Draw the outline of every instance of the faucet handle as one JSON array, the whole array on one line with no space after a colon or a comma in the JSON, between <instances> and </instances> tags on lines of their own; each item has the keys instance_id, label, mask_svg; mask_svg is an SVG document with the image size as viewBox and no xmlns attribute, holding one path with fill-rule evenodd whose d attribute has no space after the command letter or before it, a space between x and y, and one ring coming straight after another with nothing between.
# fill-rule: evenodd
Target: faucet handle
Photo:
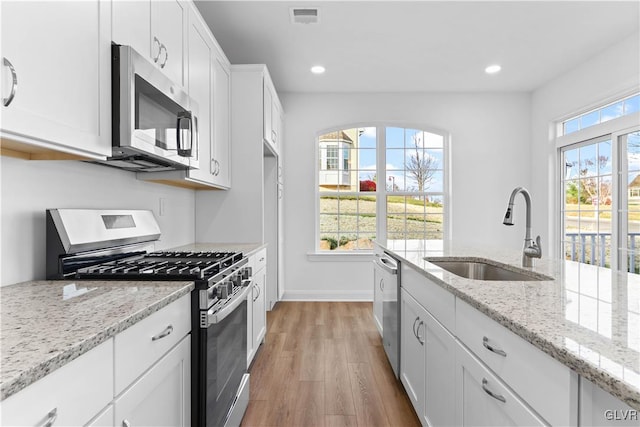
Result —
<instances>
[{"instance_id":1,"label":"faucet handle","mask_svg":"<svg viewBox=\"0 0 640 427\"><path fill-rule=\"evenodd\" d=\"M542 253L541 240L540 236L539 234L536 238L536 245L538 249L538 255L539 259L542 255Z\"/></svg>"},{"instance_id":2,"label":"faucet handle","mask_svg":"<svg viewBox=\"0 0 640 427\"><path fill-rule=\"evenodd\" d=\"M530 246L525 249L525 253L528 257L535 258L541 258L542 254L541 243L541 239L539 235L536 238L535 242L531 242Z\"/></svg>"}]
</instances>

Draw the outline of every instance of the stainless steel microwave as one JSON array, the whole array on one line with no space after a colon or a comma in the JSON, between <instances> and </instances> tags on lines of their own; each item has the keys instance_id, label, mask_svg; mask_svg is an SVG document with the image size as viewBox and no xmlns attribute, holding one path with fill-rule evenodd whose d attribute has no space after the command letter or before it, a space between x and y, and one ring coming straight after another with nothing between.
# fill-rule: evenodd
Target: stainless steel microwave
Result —
<instances>
[{"instance_id":1,"label":"stainless steel microwave","mask_svg":"<svg viewBox=\"0 0 640 427\"><path fill-rule=\"evenodd\" d=\"M164 75L161 70L129 46L113 44L112 50L112 156L103 164L138 172L152 172L169 170L198 168L198 122L197 105L179 86Z\"/></svg>"}]
</instances>

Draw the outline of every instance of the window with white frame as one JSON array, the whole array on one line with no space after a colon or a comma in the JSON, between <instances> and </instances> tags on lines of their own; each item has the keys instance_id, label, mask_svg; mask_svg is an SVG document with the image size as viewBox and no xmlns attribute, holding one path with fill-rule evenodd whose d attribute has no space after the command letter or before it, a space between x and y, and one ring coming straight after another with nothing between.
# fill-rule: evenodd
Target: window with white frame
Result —
<instances>
[{"instance_id":1,"label":"window with white frame","mask_svg":"<svg viewBox=\"0 0 640 427\"><path fill-rule=\"evenodd\" d=\"M566 259L640 274L640 122L640 95L635 94L561 122L559 127L563 135L559 137L561 192L562 196L561 213L561 251Z\"/></svg>"},{"instance_id":2,"label":"window with white frame","mask_svg":"<svg viewBox=\"0 0 640 427\"><path fill-rule=\"evenodd\" d=\"M445 133L428 130L390 126L369 126L348 128L325 133L318 137L318 198L317 239L319 251L340 251L347 252L372 250L374 239L381 239L395 249L424 248L426 244L432 249L441 249L445 234L446 166L447 162ZM326 160L337 156L340 168L336 170ZM334 147L343 148L337 153L332 151Z\"/></svg>"}]
</instances>

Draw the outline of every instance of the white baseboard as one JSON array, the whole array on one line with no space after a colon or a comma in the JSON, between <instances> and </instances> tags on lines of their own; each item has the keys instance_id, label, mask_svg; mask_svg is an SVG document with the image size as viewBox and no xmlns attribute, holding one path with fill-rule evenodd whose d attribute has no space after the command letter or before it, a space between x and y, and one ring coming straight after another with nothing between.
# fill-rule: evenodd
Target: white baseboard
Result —
<instances>
[{"instance_id":1,"label":"white baseboard","mask_svg":"<svg viewBox=\"0 0 640 427\"><path fill-rule=\"evenodd\" d=\"M285 290L283 297L280 299L283 301L369 301L369 302L373 301L373 291L334 290Z\"/></svg>"}]
</instances>

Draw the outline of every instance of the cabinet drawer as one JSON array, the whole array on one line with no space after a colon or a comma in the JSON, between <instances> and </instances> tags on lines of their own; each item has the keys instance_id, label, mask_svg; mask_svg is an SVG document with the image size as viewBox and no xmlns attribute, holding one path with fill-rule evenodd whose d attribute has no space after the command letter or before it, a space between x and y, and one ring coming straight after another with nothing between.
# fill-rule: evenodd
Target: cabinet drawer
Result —
<instances>
[{"instance_id":1,"label":"cabinet drawer","mask_svg":"<svg viewBox=\"0 0 640 427\"><path fill-rule=\"evenodd\" d=\"M0 404L1 424L7 426L37 426L44 425L49 417L49 413L55 411L56 420L54 425L70 426L84 425L112 401L113 379L113 340L110 339L84 354L5 400Z\"/></svg>"},{"instance_id":2,"label":"cabinet drawer","mask_svg":"<svg viewBox=\"0 0 640 427\"><path fill-rule=\"evenodd\" d=\"M119 394L157 360L189 333L191 328L190 301L190 295L186 295L115 336L115 395Z\"/></svg>"},{"instance_id":3,"label":"cabinet drawer","mask_svg":"<svg viewBox=\"0 0 640 427\"><path fill-rule=\"evenodd\" d=\"M254 273L259 271L266 266L266 248L263 248L257 252L252 256L253 260L253 271Z\"/></svg>"},{"instance_id":4,"label":"cabinet drawer","mask_svg":"<svg viewBox=\"0 0 640 427\"><path fill-rule=\"evenodd\" d=\"M439 322L448 330L455 335L455 297L454 295L404 263L400 263L401 267L401 273L400 278L402 287L408 292Z\"/></svg>"},{"instance_id":5,"label":"cabinet drawer","mask_svg":"<svg viewBox=\"0 0 640 427\"><path fill-rule=\"evenodd\" d=\"M461 300L456 299L456 334L459 340L490 368L548 422L554 425L577 425L578 376L567 367L546 354L515 334Z\"/></svg>"},{"instance_id":6,"label":"cabinet drawer","mask_svg":"<svg viewBox=\"0 0 640 427\"><path fill-rule=\"evenodd\" d=\"M457 375L456 403L458 407L456 424L460 426L535 426L548 425L520 399L481 362L459 343L456 347Z\"/></svg>"}]
</instances>

